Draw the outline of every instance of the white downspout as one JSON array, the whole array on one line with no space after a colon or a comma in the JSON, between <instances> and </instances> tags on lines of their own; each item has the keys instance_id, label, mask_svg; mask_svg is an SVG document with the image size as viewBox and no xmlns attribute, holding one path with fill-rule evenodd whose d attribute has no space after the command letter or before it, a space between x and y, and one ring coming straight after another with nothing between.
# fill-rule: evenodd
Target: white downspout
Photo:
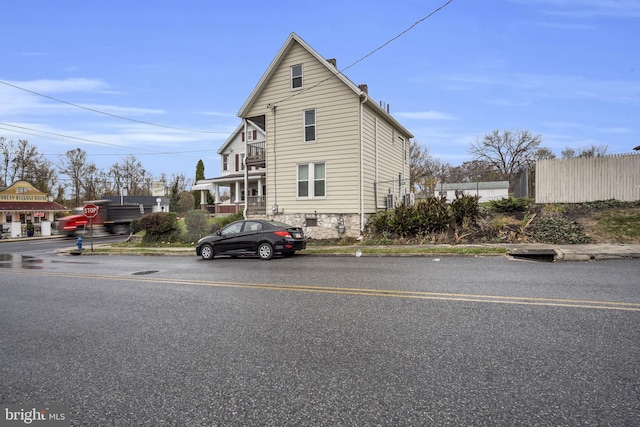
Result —
<instances>
[{"instance_id":1,"label":"white downspout","mask_svg":"<svg viewBox=\"0 0 640 427\"><path fill-rule=\"evenodd\" d=\"M364 134L363 130L364 126L364 122L363 105L367 101L368 97L367 95L364 95L361 100L359 107L359 113L360 127L359 131L360 141L360 234L364 233L365 214L364 213Z\"/></svg>"},{"instance_id":2,"label":"white downspout","mask_svg":"<svg viewBox=\"0 0 640 427\"><path fill-rule=\"evenodd\" d=\"M375 121L375 130L374 128L375 136L374 134L375 142L375 177L376 187L375 192L376 190L375 197L375 208L377 212L379 204L378 198L379 190L379 136L378 123L378 119L376 116Z\"/></svg>"},{"instance_id":3,"label":"white downspout","mask_svg":"<svg viewBox=\"0 0 640 427\"><path fill-rule=\"evenodd\" d=\"M246 221L247 217L248 203L248 169L246 165L246 161L248 153L248 143L247 124L247 120L243 118L244 130L244 136L245 134L244 143L244 156L242 160L244 168L244 189L245 195L243 213L243 217Z\"/></svg>"}]
</instances>

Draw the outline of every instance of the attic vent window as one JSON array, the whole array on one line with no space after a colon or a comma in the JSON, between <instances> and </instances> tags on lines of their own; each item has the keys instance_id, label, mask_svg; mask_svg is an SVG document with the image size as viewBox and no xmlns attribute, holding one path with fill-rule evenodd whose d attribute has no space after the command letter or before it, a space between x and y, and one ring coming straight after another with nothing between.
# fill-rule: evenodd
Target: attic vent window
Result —
<instances>
[{"instance_id":1,"label":"attic vent window","mask_svg":"<svg viewBox=\"0 0 640 427\"><path fill-rule=\"evenodd\" d=\"M291 67L291 89L297 89L302 88L303 84L303 69L302 65L296 65Z\"/></svg>"}]
</instances>

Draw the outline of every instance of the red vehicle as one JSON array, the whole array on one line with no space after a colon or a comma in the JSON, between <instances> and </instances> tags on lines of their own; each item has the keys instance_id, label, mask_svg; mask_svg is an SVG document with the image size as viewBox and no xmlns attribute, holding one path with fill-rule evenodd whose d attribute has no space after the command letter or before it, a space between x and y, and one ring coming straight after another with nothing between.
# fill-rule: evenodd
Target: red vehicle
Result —
<instances>
[{"instance_id":1,"label":"red vehicle","mask_svg":"<svg viewBox=\"0 0 640 427\"><path fill-rule=\"evenodd\" d=\"M100 200L91 202L99 208L98 213L93 219L93 228L111 234L128 234L130 231L130 222L134 219L139 218L145 214L143 205L117 205L108 200ZM90 219L83 214L82 208L78 208L75 214L60 218L56 222L56 228L60 234L68 236L84 235L90 231Z\"/></svg>"}]
</instances>

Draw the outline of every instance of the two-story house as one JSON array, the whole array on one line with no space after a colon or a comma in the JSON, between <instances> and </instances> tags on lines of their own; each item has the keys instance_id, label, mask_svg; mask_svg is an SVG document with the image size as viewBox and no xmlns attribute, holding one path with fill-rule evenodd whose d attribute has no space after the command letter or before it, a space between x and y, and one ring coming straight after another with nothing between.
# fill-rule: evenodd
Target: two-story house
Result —
<instances>
[{"instance_id":1,"label":"two-story house","mask_svg":"<svg viewBox=\"0 0 640 427\"><path fill-rule=\"evenodd\" d=\"M214 205L210 211L215 214L225 214L243 212L245 208L245 200L248 200L247 208L250 214L259 215L265 215L265 176L264 159L247 167L245 159L248 144L258 148L264 153L266 135L263 127L248 120L238 126L217 152L220 156L220 177L198 181L191 189L201 191L201 205L202 209L208 209L206 191L212 192L214 199ZM258 153L250 152L253 158L259 157ZM247 195L244 188L249 188Z\"/></svg>"},{"instance_id":2,"label":"two-story house","mask_svg":"<svg viewBox=\"0 0 640 427\"><path fill-rule=\"evenodd\" d=\"M216 213L243 209L247 217L265 217L305 227L305 233L311 238L359 237L369 216L379 210L397 206L409 193L409 145L413 135L391 116L388 110L369 97L366 85L356 85L340 72L334 60L324 58L296 34L291 33L238 113L242 123L220 149L222 172L220 177L198 181L193 189L214 191ZM225 202L220 199L220 186L229 186L231 199Z\"/></svg>"}]
</instances>

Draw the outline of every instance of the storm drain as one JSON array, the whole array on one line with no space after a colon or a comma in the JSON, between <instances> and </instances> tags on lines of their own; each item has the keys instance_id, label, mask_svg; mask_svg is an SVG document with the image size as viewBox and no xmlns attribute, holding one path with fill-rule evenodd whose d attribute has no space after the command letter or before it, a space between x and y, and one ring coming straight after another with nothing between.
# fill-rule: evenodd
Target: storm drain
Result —
<instances>
[{"instance_id":1,"label":"storm drain","mask_svg":"<svg viewBox=\"0 0 640 427\"><path fill-rule=\"evenodd\" d=\"M157 270L148 270L146 271L142 271L133 273L133 275L144 275L156 273L160 272Z\"/></svg>"},{"instance_id":2,"label":"storm drain","mask_svg":"<svg viewBox=\"0 0 640 427\"><path fill-rule=\"evenodd\" d=\"M556 258L556 254L555 250L551 249L520 249L508 253L508 255L515 259L529 260L533 261L548 262L554 262Z\"/></svg>"}]
</instances>

